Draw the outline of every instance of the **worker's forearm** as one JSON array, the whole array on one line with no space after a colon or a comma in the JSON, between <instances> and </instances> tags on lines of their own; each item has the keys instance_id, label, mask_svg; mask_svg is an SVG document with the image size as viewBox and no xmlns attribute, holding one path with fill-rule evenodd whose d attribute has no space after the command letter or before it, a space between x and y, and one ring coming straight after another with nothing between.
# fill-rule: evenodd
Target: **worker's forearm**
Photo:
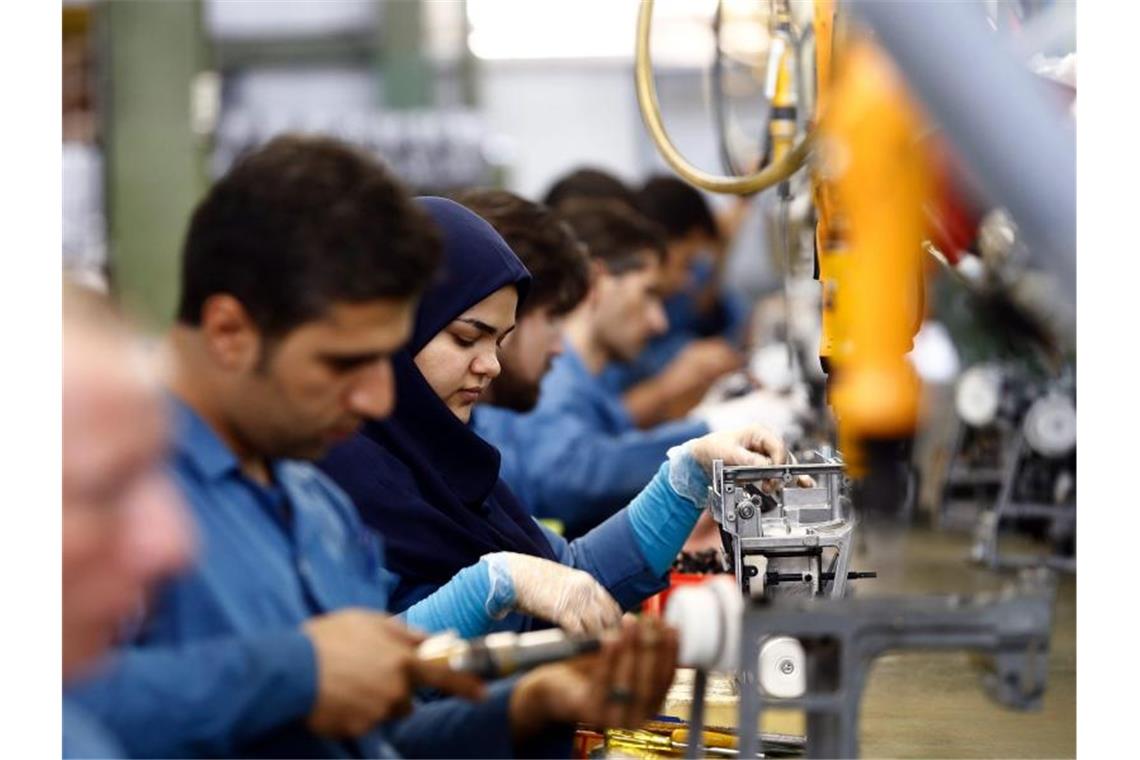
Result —
<instances>
[{"instance_id":1,"label":"worker's forearm","mask_svg":"<svg viewBox=\"0 0 1140 760\"><path fill-rule=\"evenodd\" d=\"M685 392L684 388L676 387L669 373L665 372L635 385L623 394L623 404L638 428L648 428L668 420L670 405L674 399Z\"/></svg>"}]
</instances>

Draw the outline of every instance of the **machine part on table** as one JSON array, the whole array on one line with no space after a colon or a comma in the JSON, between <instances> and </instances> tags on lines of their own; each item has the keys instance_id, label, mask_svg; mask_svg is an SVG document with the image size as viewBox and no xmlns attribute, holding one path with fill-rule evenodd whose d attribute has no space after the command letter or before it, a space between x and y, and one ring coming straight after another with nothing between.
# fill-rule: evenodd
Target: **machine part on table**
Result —
<instances>
[{"instance_id":1,"label":"machine part on table","mask_svg":"<svg viewBox=\"0 0 1140 760\"><path fill-rule=\"evenodd\" d=\"M854 519L847 507L844 492L844 466L839 459L824 452L815 455L819 462L765 467L725 467L721 461L714 462L709 508L714 519L720 526L740 589L747 596L759 596L766 593L768 577L775 580L781 594L786 593L798 577L802 591L814 595L844 596L849 581ZM761 486L773 479L782 481L784 488L766 494ZM811 488L796 487L797 478L805 475L812 477L816 484Z\"/></svg>"},{"instance_id":2,"label":"machine part on table","mask_svg":"<svg viewBox=\"0 0 1140 760\"><path fill-rule=\"evenodd\" d=\"M505 632L494 633L483 637L464 640L451 631L431 637L420 645L417 654L419 660L444 664L456 671L470 673L486 679L499 678L544 664L559 661L597 650L600 646L600 639L592 636L574 636L557 628L523 633Z\"/></svg>"},{"instance_id":3,"label":"machine part on table","mask_svg":"<svg viewBox=\"0 0 1140 760\"><path fill-rule=\"evenodd\" d=\"M1024 710L1040 708L1046 682L1049 642L1056 585L1054 575L1045 569L1024 570L1017 584L999 593L969 596L826 599L754 599L737 612L725 604L717 609L730 616L719 621L685 616L674 604L696 607L692 601L671 601L668 618L691 621L684 629L711 626L725 638L739 637L740 654L737 674L741 695L738 718L741 757L752 757L760 748L758 733L747 728L757 726L763 709L802 709L807 715L807 756L812 757L855 757L858 753L858 718L866 676L875 658L887 652L901 650L966 650L984 652L992 657L992 668L983 681L991 696L1007 707ZM781 639L796 641L803 651L804 688L794 696L780 697L764 686L766 646ZM718 597L726 595L727 580L685 590ZM699 725L698 695L694 694L693 724ZM778 670L784 660L777 658Z\"/></svg>"}]
</instances>

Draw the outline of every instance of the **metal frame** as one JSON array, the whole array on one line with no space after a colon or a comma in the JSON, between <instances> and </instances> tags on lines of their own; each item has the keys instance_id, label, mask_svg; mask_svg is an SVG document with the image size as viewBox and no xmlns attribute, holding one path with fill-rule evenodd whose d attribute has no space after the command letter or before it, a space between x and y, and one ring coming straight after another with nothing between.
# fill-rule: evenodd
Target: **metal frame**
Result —
<instances>
[{"instance_id":1,"label":"metal frame","mask_svg":"<svg viewBox=\"0 0 1140 760\"><path fill-rule=\"evenodd\" d=\"M1016 587L994 594L967 596L878 598L833 600L811 599L756 600L746 606L740 620L742 633L738 676L741 694L737 725L740 731L739 757L755 757L763 738L756 729L764 709L801 709L807 713L806 755L812 758L857 757L860 705L867 674L877 657L893 650L975 650L991 654L993 670L982 679L986 689L999 703L1017 710L1040 709L1048 675L1048 653L1056 586L1054 575L1046 569L1024 570ZM798 698L774 698L761 692L758 667L762 642L774 636L793 636L805 649L807 690ZM689 757L702 756L698 740L689 746ZM694 713L692 725L700 725L701 719ZM704 704L698 694L693 706Z\"/></svg>"},{"instance_id":2,"label":"metal frame","mask_svg":"<svg viewBox=\"0 0 1140 760\"><path fill-rule=\"evenodd\" d=\"M834 457L821 453L822 464L791 464L763 467L724 466L721 460L714 461L710 512L729 542L738 584L747 596L758 596L766 592L768 562L795 557L807 558L814 572L804 573L804 581L810 583L813 595L826 594L837 600L845 595L850 571L854 522L846 513L842 501L843 463ZM801 475L811 476L821 485L811 488L787 488L774 495L775 509L764 512L762 497L752 484L775 479L790 485ZM835 554L825 571L823 551L831 548Z\"/></svg>"}]
</instances>

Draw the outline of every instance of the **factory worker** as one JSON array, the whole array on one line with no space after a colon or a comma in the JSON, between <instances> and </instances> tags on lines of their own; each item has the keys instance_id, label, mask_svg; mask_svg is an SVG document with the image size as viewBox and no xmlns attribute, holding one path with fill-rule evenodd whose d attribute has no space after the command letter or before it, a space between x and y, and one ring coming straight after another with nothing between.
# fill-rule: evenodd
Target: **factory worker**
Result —
<instances>
[{"instance_id":1,"label":"factory worker","mask_svg":"<svg viewBox=\"0 0 1140 760\"><path fill-rule=\"evenodd\" d=\"M741 366L741 357L728 342L718 337L699 338L699 334L712 335L718 328L733 329L735 324L721 324L719 318L732 313L721 310L717 277L722 256L708 263L700 254L705 251L720 252L720 227L699 192L674 178L653 177L639 190L634 190L614 175L597 168L583 166L559 178L548 191L543 202L559 213L582 201L614 201L658 226L667 243L667 256L663 262L660 288L668 321L666 333L655 337L632 358L620 356L606 366L601 380L621 395L623 405L636 426L646 428L681 416L694 406L717 379ZM740 207L735 205L733 213L726 215L724 227L732 233Z\"/></svg>"},{"instance_id":2,"label":"factory worker","mask_svg":"<svg viewBox=\"0 0 1140 760\"><path fill-rule=\"evenodd\" d=\"M70 688L90 674L108 650L120 625L164 578L180 569L188 560L193 539L183 505L162 466L166 428L158 391L126 329L100 295L69 285L64 289L62 415L62 587L63 757L111 757L123 754L117 740L98 720L69 697Z\"/></svg>"},{"instance_id":3,"label":"factory worker","mask_svg":"<svg viewBox=\"0 0 1140 760\"><path fill-rule=\"evenodd\" d=\"M401 579L391 598L395 608L407 607L449 581L455 574L482 557L499 570L501 552L509 551L558 561L592 574L626 609L666 586L664 575L701 512L713 458L722 458L730 463L757 464L784 460L781 441L760 428L708 437L676 448L667 462L664 450L642 493L630 505L584 537L569 543L537 525L499 476L499 453L468 425L472 409L487 386L499 374L498 347L515 326L519 301L526 298L531 276L490 224L457 203L437 197L419 201L444 232L444 277L424 293L407 350L393 358L397 389L396 409L389 419L367 423L353 439L335 448L320 466L349 494L365 521L385 536L389 565ZM532 617L514 614L499 622L497 629L524 630L541 623ZM562 593L554 578L548 585L552 594Z\"/></svg>"},{"instance_id":4,"label":"factory worker","mask_svg":"<svg viewBox=\"0 0 1140 760\"><path fill-rule=\"evenodd\" d=\"M75 702L110 729L131 756L278 756L337 757L566 755L575 721L601 719L634 726L660 704L675 662L675 638L670 632L624 626L595 659L548 666L483 688L474 679L418 660L415 650L425 636L385 614L387 590L395 582L383 566L378 538L363 526L347 497L309 462L355 430L362 418L384 416L394 401L390 358L407 339L418 293L433 276L439 248L438 232L397 181L376 160L336 142L319 138L282 137L241 159L210 191L194 212L184 246L178 321L168 337L168 386L174 430L170 469L194 520L200 548L194 564L159 593L112 661L70 695ZM421 685L482 700L441 699L413 707L413 690ZM653 675L633 680L634 665ZM435 618L459 612L439 606Z\"/></svg>"},{"instance_id":5,"label":"factory worker","mask_svg":"<svg viewBox=\"0 0 1140 760\"><path fill-rule=\"evenodd\" d=\"M743 357L731 344L744 320L746 307L722 291L720 280L725 261L726 237L703 195L698 190L673 176L655 176L646 181L636 194L637 210L664 231L668 251L661 277L668 327L665 333L654 337L633 360L614 362L604 370L603 379L623 394L623 402L638 427L646 427L682 416L698 403L717 379L742 367Z\"/></svg>"}]
</instances>

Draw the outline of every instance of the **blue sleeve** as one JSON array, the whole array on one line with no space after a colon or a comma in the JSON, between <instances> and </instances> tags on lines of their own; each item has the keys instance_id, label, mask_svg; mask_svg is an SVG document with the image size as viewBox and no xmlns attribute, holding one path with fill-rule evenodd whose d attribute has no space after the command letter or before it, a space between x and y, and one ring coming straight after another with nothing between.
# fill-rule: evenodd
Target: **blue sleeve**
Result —
<instances>
[{"instance_id":1,"label":"blue sleeve","mask_svg":"<svg viewBox=\"0 0 1140 760\"><path fill-rule=\"evenodd\" d=\"M636 544L651 569L658 573L664 573L670 566L692 531L701 513L709 480L695 460L681 449L662 465L653 480L631 503L627 509Z\"/></svg>"},{"instance_id":2,"label":"blue sleeve","mask_svg":"<svg viewBox=\"0 0 1140 760\"><path fill-rule=\"evenodd\" d=\"M316 660L312 644L302 632L295 630L268 634L207 640L175 647L129 648L117 653L108 670L68 694L112 732L132 757L233 756L242 744L309 713L316 697Z\"/></svg>"},{"instance_id":3,"label":"blue sleeve","mask_svg":"<svg viewBox=\"0 0 1140 760\"><path fill-rule=\"evenodd\" d=\"M709 432L705 422L688 420L669 423L647 430L633 430L616 436L602 432L568 414L535 415L531 437L544 443L535 447L528 470L544 476L531 478L536 501L534 505L536 516L556 518L563 522L569 535L577 535L602 522L625 504L651 480L665 458L668 449Z\"/></svg>"},{"instance_id":4,"label":"blue sleeve","mask_svg":"<svg viewBox=\"0 0 1140 760\"><path fill-rule=\"evenodd\" d=\"M389 724L389 739L403 757L495 758L524 757L570 757L574 726L556 726L516 748L512 743L509 710L510 700L517 678L491 683L486 699L478 703L455 699L445 699L418 705L408 718Z\"/></svg>"},{"instance_id":5,"label":"blue sleeve","mask_svg":"<svg viewBox=\"0 0 1140 760\"><path fill-rule=\"evenodd\" d=\"M490 633L494 623L512 609L516 600L513 582L509 574L484 560L474 565L463 569L446 584L430 595L410 607L403 615L407 624L430 633L454 629L463 639Z\"/></svg>"}]
</instances>

